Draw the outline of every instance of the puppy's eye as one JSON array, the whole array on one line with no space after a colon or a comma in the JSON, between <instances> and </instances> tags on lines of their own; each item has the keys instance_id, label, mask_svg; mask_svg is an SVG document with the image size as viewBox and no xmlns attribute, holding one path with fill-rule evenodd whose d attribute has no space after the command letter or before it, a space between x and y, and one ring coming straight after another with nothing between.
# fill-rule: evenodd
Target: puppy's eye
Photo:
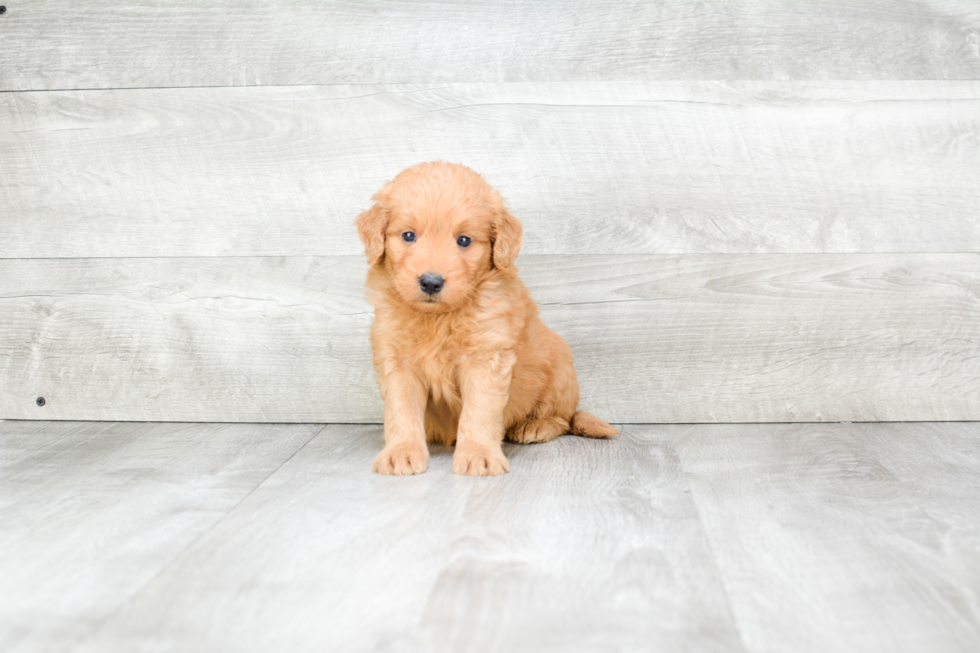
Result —
<instances>
[{"instance_id":1,"label":"puppy's eye","mask_svg":"<svg viewBox=\"0 0 980 653\"><path fill-rule=\"evenodd\" d=\"M408 232L402 233L402 237L405 242L415 242L416 236L414 232Z\"/></svg>"},{"instance_id":2,"label":"puppy's eye","mask_svg":"<svg viewBox=\"0 0 980 653\"><path fill-rule=\"evenodd\" d=\"M464 248L468 247L472 241L470 237L466 236L461 236L457 239L457 243L459 247Z\"/></svg>"}]
</instances>

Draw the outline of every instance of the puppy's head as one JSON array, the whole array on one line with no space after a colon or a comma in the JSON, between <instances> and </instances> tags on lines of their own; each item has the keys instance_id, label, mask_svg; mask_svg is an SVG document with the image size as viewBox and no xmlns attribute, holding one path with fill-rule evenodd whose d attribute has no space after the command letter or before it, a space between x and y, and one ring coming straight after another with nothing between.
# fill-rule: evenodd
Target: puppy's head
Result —
<instances>
[{"instance_id":1,"label":"puppy's head","mask_svg":"<svg viewBox=\"0 0 980 653\"><path fill-rule=\"evenodd\" d=\"M418 310L429 312L446 312L460 307L472 296L481 281L494 270L511 268L521 246L522 226L506 209L500 195L477 173L463 165L435 162L406 169L374 196L375 205L360 214L355 222L370 264L384 267L400 300Z\"/></svg>"}]
</instances>

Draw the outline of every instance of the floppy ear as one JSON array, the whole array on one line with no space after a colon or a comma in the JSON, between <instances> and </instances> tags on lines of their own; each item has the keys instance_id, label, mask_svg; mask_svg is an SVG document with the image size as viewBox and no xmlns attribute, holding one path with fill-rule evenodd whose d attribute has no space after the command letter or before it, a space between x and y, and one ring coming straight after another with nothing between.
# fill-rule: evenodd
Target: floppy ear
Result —
<instances>
[{"instance_id":1,"label":"floppy ear","mask_svg":"<svg viewBox=\"0 0 980 653\"><path fill-rule=\"evenodd\" d=\"M359 236L365 248L365 252L369 265L378 265L384 257L385 247L385 233L388 222L388 215L386 210L381 207L380 203L376 203L371 208L362 212L355 221Z\"/></svg>"},{"instance_id":2,"label":"floppy ear","mask_svg":"<svg viewBox=\"0 0 980 653\"><path fill-rule=\"evenodd\" d=\"M497 212L491 238L492 264L495 269L502 269L512 266L521 248L523 231L521 223L507 211L506 207L500 206Z\"/></svg>"}]
</instances>

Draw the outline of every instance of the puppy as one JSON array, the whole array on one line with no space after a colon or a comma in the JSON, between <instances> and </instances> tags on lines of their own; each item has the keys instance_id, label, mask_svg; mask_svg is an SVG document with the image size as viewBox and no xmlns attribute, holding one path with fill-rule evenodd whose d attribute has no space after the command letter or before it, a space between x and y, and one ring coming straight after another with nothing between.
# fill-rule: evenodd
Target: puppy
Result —
<instances>
[{"instance_id":1,"label":"puppy","mask_svg":"<svg viewBox=\"0 0 980 653\"><path fill-rule=\"evenodd\" d=\"M478 173L461 165L435 161L406 169L373 197L375 204L354 221L370 264L366 285L375 314L370 336L376 373L384 403L384 448L373 463L373 472L406 476L425 472L429 456L427 443L454 445L453 472L476 476L499 475L510 470L500 445L504 438L520 443L547 442L567 433L598 438L618 434L607 422L577 408L579 390L571 352L565 341L542 322L537 306L513 266L522 242L522 225L506 210L502 198Z\"/></svg>"}]
</instances>

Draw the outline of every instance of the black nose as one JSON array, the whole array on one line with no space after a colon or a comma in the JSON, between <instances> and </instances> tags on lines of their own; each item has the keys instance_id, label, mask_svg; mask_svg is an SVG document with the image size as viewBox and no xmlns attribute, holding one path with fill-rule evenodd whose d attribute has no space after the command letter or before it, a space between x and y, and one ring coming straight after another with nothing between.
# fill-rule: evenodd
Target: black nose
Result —
<instances>
[{"instance_id":1,"label":"black nose","mask_svg":"<svg viewBox=\"0 0 980 653\"><path fill-rule=\"evenodd\" d=\"M430 295L433 295L439 292L444 286L444 278L434 273L426 273L420 276L419 281L420 286L423 292Z\"/></svg>"}]
</instances>

